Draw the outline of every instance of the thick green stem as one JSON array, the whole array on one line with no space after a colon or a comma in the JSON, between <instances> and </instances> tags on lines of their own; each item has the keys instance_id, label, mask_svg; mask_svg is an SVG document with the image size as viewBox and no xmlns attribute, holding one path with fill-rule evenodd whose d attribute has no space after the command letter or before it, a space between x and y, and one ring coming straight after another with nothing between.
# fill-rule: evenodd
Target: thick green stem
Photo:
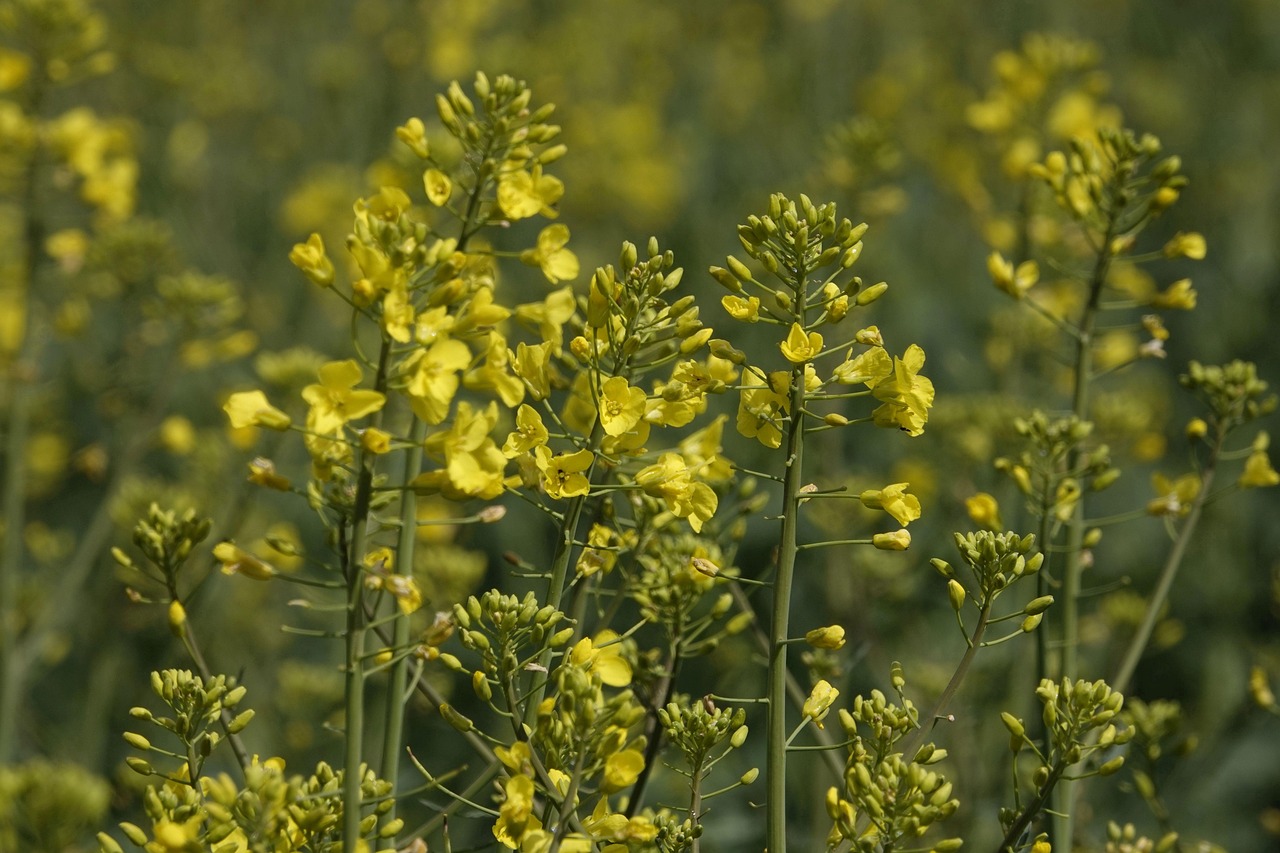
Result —
<instances>
[{"instance_id":1,"label":"thick green stem","mask_svg":"<svg viewBox=\"0 0 1280 853\"><path fill-rule=\"evenodd\" d=\"M1220 425L1207 462L1203 470L1201 486L1185 518L1172 548L1167 557L1156 586L1150 597L1142 622L1130 642L1120 666L1110 683L1112 689L1121 693L1125 691L1141 658L1147 647L1162 609L1166 602L1190 541L1197 526L1204 505L1210 495L1226 431L1224 426Z\"/></svg>"},{"instance_id":2,"label":"thick green stem","mask_svg":"<svg viewBox=\"0 0 1280 853\"><path fill-rule=\"evenodd\" d=\"M787 717L787 645L792 587L797 551L799 491L803 484L803 445L804 369L802 365L792 371L790 407L791 417L788 427L786 469L783 481L782 520L770 631L771 648L769 658L766 780L767 787L767 847L770 853L785 853L786 845Z\"/></svg>"}]
</instances>

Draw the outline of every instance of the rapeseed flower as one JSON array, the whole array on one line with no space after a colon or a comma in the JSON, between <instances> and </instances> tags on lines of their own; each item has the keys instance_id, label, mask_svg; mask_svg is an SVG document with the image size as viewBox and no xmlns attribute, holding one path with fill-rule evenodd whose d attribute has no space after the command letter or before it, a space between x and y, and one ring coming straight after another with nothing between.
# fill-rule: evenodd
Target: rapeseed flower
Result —
<instances>
[{"instance_id":1,"label":"rapeseed flower","mask_svg":"<svg viewBox=\"0 0 1280 853\"><path fill-rule=\"evenodd\" d=\"M924 351L917 345L913 344L907 350L903 357L894 359L893 373L872 387L873 396L884 403L872 413L875 424L884 427L898 427L914 437L921 434L928 417L928 411L934 402L935 388L928 378L918 375L925 361Z\"/></svg>"},{"instance_id":2,"label":"rapeseed flower","mask_svg":"<svg viewBox=\"0 0 1280 853\"><path fill-rule=\"evenodd\" d=\"M587 495L590 485L586 472L590 469L594 461L594 454L588 449L554 455L544 444L534 449L536 464L543 477L543 488L552 499L562 499Z\"/></svg>"},{"instance_id":3,"label":"rapeseed flower","mask_svg":"<svg viewBox=\"0 0 1280 853\"><path fill-rule=\"evenodd\" d=\"M385 395L377 391L354 389L362 377L362 370L355 360L327 362L318 369L320 383L305 386L301 395L311 406L307 421L307 429L326 436L340 433L345 424L380 410L385 403Z\"/></svg>"}]
</instances>

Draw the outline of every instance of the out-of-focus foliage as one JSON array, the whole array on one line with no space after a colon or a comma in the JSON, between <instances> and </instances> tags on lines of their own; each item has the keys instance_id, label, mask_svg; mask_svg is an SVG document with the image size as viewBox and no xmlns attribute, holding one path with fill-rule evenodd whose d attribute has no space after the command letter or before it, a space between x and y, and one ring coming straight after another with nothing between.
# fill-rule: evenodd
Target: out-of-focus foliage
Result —
<instances>
[{"instance_id":1,"label":"out-of-focus foliage","mask_svg":"<svg viewBox=\"0 0 1280 853\"><path fill-rule=\"evenodd\" d=\"M777 190L831 199L875 236L863 274L902 295L874 306L874 320L923 345L938 396L927 434L907 444L861 430L856 444L820 437L824 472L846 472L851 485L893 465L892 482L909 481L924 510L908 560L876 552L813 562L795 594L806 625L845 625L846 649L805 653L811 674L861 690L875 685L894 659L910 661L913 688L942 692L957 648L946 604L927 592L937 579L924 560L983 507L1018 508L1017 485L989 463L1021 446L1014 420L1032 405L1059 406L1070 377L1041 343L1047 331L990 285L989 253L1025 262L1028 247L1074 239L1048 214L1029 215L1017 181L1079 130L1103 124L1148 130L1180 157L1189 182L1159 223L1162 233L1201 232L1209 250L1194 272L1196 312L1167 316L1166 364L1142 363L1101 387L1093 417L1125 475L1095 501L1097 516L1148 503L1151 475L1187 469L1184 424L1196 411L1171 378L1190 361L1254 360L1262 377L1280 377L1271 321L1280 314L1280 168L1267 143L1280 133L1280 7L1264 0L1179 4L1132 0L1046 4L857 0L651 0L553 4L490 0L210 0L203 2L8 0L0 4L0 409L5 425L4 692L16 725L0 741L0 849L69 849L102 823L103 779L116 779L115 817L137 820L142 796L123 768L125 708L146 703L148 670L189 665L160 608L165 578L122 584L108 547L124 542L149 505L202 508L224 537L288 572L321 548L322 533L304 508L243 482L248 450L273 457L281 472L307 466L303 450L255 427L227 430L221 406L230 393L253 387L294 402L324 361L346 357L350 334L340 305L301 288L288 249L318 231L340 265L354 201L386 187L422 187L418 161L391 134L408 117L432 112L435 92L481 68L522 78L555 113L572 154L555 167L566 188L559 212L585 270L613 260L620 239L653 232L693 272L739 249L730 229ZM1083 842L1097 849L1168 829L1240 850L1267 848L1280 834L1280 774L1273 760L1277 723L1267 683L1280 677L1280 537L1275 490L1258 489L1211 506L1130 690L1145 702L1125 704L1143 756L1121 795L1095 802ZM325 647L278 630L289 590L225 580L206 546L181 590L213 671L242 671L259 713L246 746L306 767L333 756L343 680ZM1041 712L1023 690L1033 662L1003 649L977 662L953 725L954 782L986 797L967 800L947 828L981 849L997 842L1006 768L989 757L1006 743L989 710L1018 703L1024 717ZM534 517L513 510L500 535L451 525L445 504L423 501L416 579L425 599L444 609L508 571L501 551L547 535ZM1086 668L1111 669L1116 648L1140 621L1160 563L1136 535L1098 542L1081 631ZM707 691L735 694L742 647L712 654ZM1178 261L1166 258L1151 269L1120 270L1135 294L1169 287ZM704 840L710 850L746 843L755 813L717 814L725 835ZM798 803L813 839L827 834L822 785ZM1114 365L1126 362L1146 338L1125 329L1104 331ZM849 537L849 513L819 506L814 529ZM748 534L738 565L766 565L768 540ZM1072 306L1058 271L1042 263L1037 286ZM757 442L725 440L745 468L765 454ZM434 740L433 767L468 754ZM687 274L685 285L720 299L706 276ZM996 497L975 512L963 503L979 491ZM448 158L450 140L434 129L429 144ZM719 328L732 321L709 309L702 320Z\"/></svg>"}]
</instances>

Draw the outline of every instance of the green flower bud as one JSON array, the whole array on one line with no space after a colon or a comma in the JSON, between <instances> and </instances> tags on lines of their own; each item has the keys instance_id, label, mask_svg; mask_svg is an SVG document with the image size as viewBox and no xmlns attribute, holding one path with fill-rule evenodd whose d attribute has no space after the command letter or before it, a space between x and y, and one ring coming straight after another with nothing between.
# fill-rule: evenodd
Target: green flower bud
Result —
<instances>
[{"instance_id":1,"label":"green flower bud","mask_svg":"<svg viewBox=\"0 0 1280 853\"><path fill-rule=\"evenodd\" d=\"M888 285L884 282L880 282L858 293L855 302L860 306L866 306L875 301L887 291Z\"/></svg>"},{"instance_id":2,"label":"green flower bud","mask_svg":"<svg viewBox=\"0 0 1280 853\"><path fill-rule=\"evenodd\" d=\"M747 738L749 730L746 725L742 725L733 732L730 739L730 743L733 748L740 748L745 742Z\"/></svg>"},{"instance_id":3,"label":"green flower bud","mask_svg":"<svg viewBox=\"0 0 1280 853\"><path fill-rule=\"evenodd\" d=\"M474 723L468 718L458 712L448 703L442 703L437 707L443 719L459 732L464 733L471 731L474 727Z\"/></svg>"},{"instance_id":4,"label":"green flower bud","mask_svg":"<svg viewBox=\"0 0 1280 853\"><path fill-rule=\"evenodd\" d=\"M1116 756L1099 767L1097 772L1101 776L1107 776L1112 775L1122 768L1124 761L1124 756Z\"/></svg>"},{"instance_id":5,"label":"green flower bud","mask_svg":"<svg viewBox=\"0 0 1280 853\"><path fill-rule=\"evenodd\" d=\"M227 730L229 734L237 734L245 729L256 713L253 709L248 709L235 717L228 725Z\"/></svg>"},{"instance_id":6,"label":"green flower bud","mask_svg":"<svg viewBox=\"0 0 1280 853\"><path fill-rule=\"evenodd\" d=\"M125 741L135 748L141 750L147 750L151 749L150 741L142 735L130 732L126 732L122 735Z\"/></svg>"},{"instance_id":7,"label":"green flower bud","mask_svg":"<svg viewBox=\"0 0 1280 853\"><path fill-rule=\"evenodd\" d=\"M1003 723L1013 737L1021 740L1025 734L1025 727L1021 721L1008 712L1001 712L1001 718Z\"/></svg>"},{"instance_id":8,"label":"green flower bud","mask_svg":"<svg viewBox=\"0 0 1280 853\"><path fill-rule=\"evenodd\" d=\"M966 592L963 586L955 579L948 580L948 594L951 606L954 611L959 612L963 607L966 597Z\"/></svg>"},{"instance_id":9,"label":"green flower bud","mask_svg":"<svg viewBox=\"0 0 1280 853\"><path fill-rule=\"evenodd\" d=\"M753 767L747 771L741 776L739 781L742 786L751 785L758 778L759 772L758 768Z\"/></svg>"},{"instance_id":10,"label":"green flower bud","mask_svg":"<svg viewBox=\"0 0 1280 853\"><path fill-rule=\"evenodd\" d=\"M131 756L126 759L126 764L135 772L144 776L151 776L154 772L152 765L144 759L135 756Z\"/></svg>"},{"instance_id":11,"label":"green flower bud","mask_svg":"<svg viewBox=\"0 0 1280 853\"><path fill-rule=\"evenodd\" d=\"M1024 607L1023 612L1028 615L1034 615L1042 613L1050 607L1054 602L1054 596L1050 595L1046 595L1035 598Z\"/></svg>"},{"instance_id":12,"label":"green flower bud","mask_svg":"<svg viewBox=\"0 0 1280 853\"><path fill-rule=\"evenodd\" d=\"M1028 616L1023 620L1020 627L1024 633L1029 633L1037 628L1043 619L1043 613L1039 612Z\"/></svg>"},{"instance_id":13,"label":"green flower bud","mask_svg":"<svg viewBox=\"0 0 1280 853\"><path fill-rule=\"evenodd\" d=\"M122 847L110 836L103 832L98 832L97 837L100 847L101 853L123 853Z\"/></svg>"},{"instance_id":14,"label":"green flower bud","mask_svg":"<svg viewBox=\"0 0 1280 853\"><path fill-rule=\"evenodd\" d=\"M396 818L382 825L377 834L379 838L391 838L398 834L402 829L404 825L404 820L400 818Z\"/></svg>"},{"instance_id":15,"label":"green flower bud","mask_svg":"<svg viewBox=\"0 0 1280 853\"><path fill-rule=\"evenodd\" d=\"M472 675L472 687L477 696L483 701L487 702L491 700L492 696L492 688L483 670L475 670Z\"/></svg>"},{"instance_id":16,"label":"green flower bud","mask_svg":"<svg viewBox=\"0 0 1280 853\"><path fill-rule=\"evenodd\" d=\"M134 824L125 822L119 824L122 831L131 842L137 846L142 847L146 845L148 841L146 833L139 827Z\"/></svg>"}]
</instances>

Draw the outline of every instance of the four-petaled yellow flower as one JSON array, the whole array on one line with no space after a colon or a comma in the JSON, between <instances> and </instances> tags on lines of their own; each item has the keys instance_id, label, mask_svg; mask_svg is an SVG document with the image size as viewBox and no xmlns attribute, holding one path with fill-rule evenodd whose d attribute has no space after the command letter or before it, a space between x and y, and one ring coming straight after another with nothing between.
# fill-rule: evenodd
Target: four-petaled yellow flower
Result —
<instances>
[{"instance_id":1,"label":"four-petaled yellow flower","mask_svg":"<svg viewBox=\"0 0 1280 853\"><path fill-rule=\"evenodd\" d=\"M611 436L619 436L629 431L639 422L645 411L646 395L642 389L631 387L624 377L614 376L602 383L597 402L597 407L601 424L605 432Z\"/></svg>"},{"instance_id":2,"label":"four-petaled yellow flower","mask_svg":"<svg viewBox=\"0 0 1280 853\"><path fill-rule=\"evenodd\" d=\"M886 378L875 384L872 390L874 397L884 403L872 413L875 424L884 427L898 427L914 437L921 434L928 417L928 411L934 402L935 388L928 378L918 375L925 361L924 351L917 345L912 344L902 358L895 358L893 372Z\"/></svg>"},{"instance_id":3,"label":"four-petaled yellow flower","mask_svg":"<svg viewBox=\"0 0 1280 853\"><path fill-rule=\"evenodd\" d=\"M502 448L503 455L507 458L514 458L539 446L546 444L549 434L538 411L526 404L521 404L517 412L515 430L509 434Z\"/></svg>"},{"instance_id":4,"label":"four-petaled yellow flower","mask_svg":"<svg viewBox=\"0 0 1280 853\"><path fill-rule=\"evenodd\" d=\"M609 629L605 629L592 638L583 638L574 645L570 652L570 662L599 677L602 683L608 686L621 688L631 684L633 671L631 665L622 652L622 646L617 633Z\"/></svg>"},{"instance_id":5,"label":"four-petaled yellow flower","mask_svg":"<svg viewBox=\"0 0 1280 853\"><path fill-rule=\"evenodd\" d=\"M251 426L259 426L277 430L287 430L292 422L287 414L271 405L261 390L233 393L222 408L228 415L232 429L241 429Z\"/></svg>"},{"instance_id":6,"label":"four-petaled yellow flower","mask_svg":"<svg viewBox=\"0 0 1280 853\"><path fill-rule=\"evenodd\" d=\"M743 322L754 323L759 320L760 298L753 296L745 298L734 295L725 295L721 300L726 312L735 319Z\"/></svg>"},{"instance_id":7,"label":"four-petaled yellow flower","mask_svg":"<svg viewBox=\"0 0 1280 853\"><path fill-rule=\"evenodd\" d=\"M541 821L533 815L534 797L534 785L532 779L522 774L510 776L505 786L505 798L499 809L499 816L493 828L493 833L496 839L508 848L513 850L520 849L526 836L542 829Z\"/></svg>"},{"instance_id":8,"label":"four-petaled yellow flower","mask_svg":"<svg viewBox=\"0 0 1280 853\"><path fill-rule=\"evenodd\" d=\"M537 401L545 400L550 394L551 384L551 376L549 361L553 344L549 341L536 345L528 345L522 342L517 345L513 367L515 374L524 382L530 396Z\"/></svg>"},{"instance_id":9,"label":"four-petaled yellow flower","mask_svg":"<svg viewBox=\"0 0 1280 853\"><path fill-rule=\"evenodd\" d=\"M737 415L736 426L739 433L748 438L755 438L765 447L776 448L780 447L782 434L781 429L790 401L787 395L776 391L762 380L754 371L745 371L743 377L743 383Z\"/></svg>"},{"instance_id":10,"label":"four-petaled yellow flower","mask_svg":"<svg viewBox=\"0 0 1280 853\"><path fill-rule=\"evenodd\" d=\"M787 337L780 345L781 353L793 364L803 364L816 358L822 351L823 339L821 334L817 332L805 332L802 326L797 322L792 325Z\"/></svg>"},{"instance_id":11,"label":"four-petaled yellow flower","mask_svg":"<svg viewBox=\"0 0 1280 853\"><path fill-rule=\"evenodd\" d=\"M694 479L695 472L689 468L682 456L677 453L662 453L657 462L636 473L635 481L646 493L663 499L672 513L678 517L687 519L694 532L700 532L704 523L713 516L718 505L718 499L713 489L705 483Z\"/></svg>"},{"instance_id":12,"label":"four-petaled yellow flower","mask_svg":"<svg viewBox=\"0 0 1280 853\"><path fill-rule=\"evenodd\" d=\"M536 464L543 477L543 486L548 495L554 499L561 499L587 495L590 484L585 472L589 470L594 461L594 454L588 449L554 455L544 444L534 449Z\"/></svg>"},{"instance_id":13,"label":"four-petaled yellow flower","mask_svg":"<svg viewBox=\"0 0 1280 853\"><path fill-rule=\"evenodd\" d=\"M860 499L864 506L871 509L879 509L886 512L904 527L921 516L921 507L918 497L904 493L910 484L904 483L897 483L878 490L866 490L861 493Z\"/></svg>"},{"instance_id":14,"label":"four-petaled yellow flower","mask_svg":"<svg viewBox=\"0 0 1280 853\"><path fill-rule=\"evenodd\" d=\"M579 262L577 257L567 246L570 235L569 229L562 224L553 224L543 229L539 234L535 248L526 250L520 256L521 261L529 265L539 267L548 281L553 284L559 281L575 279L579 273Z\"/></svg>"},{"instance_id":15,"label":"four-petaled yellow flower","mask_svg":"<svg viewBox=\"0 0 1280 853\"><path fill-rule=\"evenodd\" d=\"M330 435L340 433L344 425L350 421L366 416L381 409L386 399L382 392L355 389L363 374L359 364L354 360L327 362L318 369L320 383L307 386L302 390L302 396L311 406L307 423L308 429L316 433Z\"/></svg>"},{"instance_id":16,"label":"four-petaled yellow flower","mask_svg":"<svg viewBox=\"0 0 1280 853\"><path fill-rule=\"evenodd\" d=\"M562 197L564 188L561 180L553 176L543 175L541 164L535 164L531 171L516 169L509 171L500 178L497 193L498 204L505 216L513 220L523 219L540 214L547 218L555 218L557 213L552 206Z\"/></svg>"},{"instance_id":17,"label":"four-petaled yellow flower","mask_svg":"<svg viewBox=\"0 0 1280 853\"><path fill-rule=\"evenodd\" d=\"M449 407L459 387L458 372L468 366L471 360L470 349L462 342L448 337L437 341L427 349L421 350L406 361L405 366L410 376L405 389L415 414L429 424L440 424L448 415Z\"/></svg>"},{"instance_id":18,"label":"four-petaled yellow flower","mask_svg":"<svg viewBox=\"0 0 1280 853\"><path fill-rule=\"evenodd\" d=\"M841 692L824 679L817 682L803 705L802 712L803 716L813 720L819 728L824 728L823 721Z\"/></svg>"}]
</instances>

